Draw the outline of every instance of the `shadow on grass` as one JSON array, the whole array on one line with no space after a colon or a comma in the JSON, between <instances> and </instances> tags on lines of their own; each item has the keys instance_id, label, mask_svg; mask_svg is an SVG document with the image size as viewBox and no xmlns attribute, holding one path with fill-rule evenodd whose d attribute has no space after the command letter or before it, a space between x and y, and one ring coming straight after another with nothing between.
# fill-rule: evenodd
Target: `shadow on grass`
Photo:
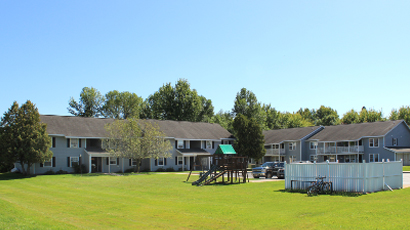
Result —
<instances>
[{"instance_id":1,"label":"shadow on grass","mask_svg":"<svg viewBox=\"0 0 410 230\"><path fill-rule=\"evenodd\" d=\"M34 177L36 177L36 175L24 175L20 173L13 173L10 172L6 173L0 173L0 180L11 180L22 179L26 179Z\"/></svg>"},{"instance_id":2,"label":"shadow on grass","mask_svg":"<svg viewBox=\"0 0 410 230\"><path fill-rule=\"evenodd\" d=\"M359 197L366 194L358 193L340 192L331 192L333 193L329 193L325 194L326 193L315 195L316 196L324 196L322 195L331 196L335 196L352 197ZM307 194L306 190L295 190L279 189L281 190L276 190L273 192L284 193L294 193L303 194L307 195Z\"/></svg>"}]
</instances>

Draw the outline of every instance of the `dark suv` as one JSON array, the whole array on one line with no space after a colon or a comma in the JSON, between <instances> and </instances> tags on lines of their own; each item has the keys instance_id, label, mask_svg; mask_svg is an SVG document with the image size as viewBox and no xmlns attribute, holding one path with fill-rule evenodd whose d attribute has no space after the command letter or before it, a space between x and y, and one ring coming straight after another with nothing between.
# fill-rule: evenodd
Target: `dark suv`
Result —
<instances>
[{"instance_id":1,"label":"dark suv","mask_svg":"<svg viewBox=\"0 0 410 230\"><path fill-rule=\"evenodd\" d=\"M252 169L252 173L254 178L264 177L267 178L267 179L272 177L273 176L277 176L277 173L279 169L283 169L284 167L284 163L282 162L267 162L262 165L263 166L257 167Z\"/></svg>"}]
</instances>

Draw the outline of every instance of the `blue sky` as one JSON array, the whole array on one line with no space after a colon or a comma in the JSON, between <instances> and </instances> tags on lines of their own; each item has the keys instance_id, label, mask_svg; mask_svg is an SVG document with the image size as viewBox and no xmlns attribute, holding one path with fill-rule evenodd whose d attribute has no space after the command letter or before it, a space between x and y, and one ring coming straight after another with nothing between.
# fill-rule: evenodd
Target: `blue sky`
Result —
<instances>
[{"instance_id":1,"label":"blue sky","mask_svg":"<svg viewBox=\"0 0 410 230\"><path fill-rule=\"evenodd\" d=\"M350 109L360 110L362 106L383 111L384 116L388 116L391 109L409 105L410 53L410 1L101 1L38 1L0 1L0 76L2 88L0 92L0 112L4 114L14 101L22 103L29 99L36 104L41 114L68 115L67 107L70 96L78 100L81 89L86 86L97 88L103 95L111 90L128 91L133 92L145 99L167 82L175 83L179 78L185 78L198 93L212 100L216 112L231 110L236 93L243 87L254 92L260 102L270 104L278 110L292 112L304 107L317 109L322 105L329 106L337 110L340 117Z\"/></svg>"}]
</instances>

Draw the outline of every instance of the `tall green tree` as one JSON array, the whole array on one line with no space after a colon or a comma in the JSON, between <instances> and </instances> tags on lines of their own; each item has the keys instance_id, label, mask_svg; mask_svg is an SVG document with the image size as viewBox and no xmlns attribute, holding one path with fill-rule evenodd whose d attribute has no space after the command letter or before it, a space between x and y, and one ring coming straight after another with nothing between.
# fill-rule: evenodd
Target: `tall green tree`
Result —
<instances>
[{"instance_id":1,"label":"tall green tree","mask_svg":"<svg viewBox=\"0 0 410 230\"><path fill-rule=\"evenodd\" d=\"M102 106L104 102L104 98L98 90L92 87L91 88L85 87L84 87L81 92L80 94L80 98L78 102L72 97L70 99L69 104L68 111L75 116L84 117L98 117L102 114L101 113Z\"/></svg>"},{"instance_id":2,"label":"tall green tree","mask_svg":"<svg viewBox=\"0 0 410 230\"><path fill-rule=\"evenodd\" d=\"M315 120L315 125L320 125L327 126L336 125L340 124L339 116L337 113L337 111L329 107L326 107L322 105L317 111L316 109Z\"/></svg>"},{"instance_id":3,"label":"tall green tree","mask_svg":"<svg viewBox=\"0 0 410 230\"><path fill-rule=\"evenodd\" d=\"M1 160L9 163L14 162L21 163L22 173L26 175L30 173L31 166L35 163L41 163L52 158L52 153L49 149L51 145L51 140L46 131L47 124L41 123L38 110L31 101L28 101L20 107L17 102L14 102L10 109L4 115L1 120L0 127L0 144Z\"/></svg>"},{"instance_id":4,"label":"tall green tree","mask_svg":"<svg viewBox=\"0 0 410 230\"><path fill-rule=\"evenodd\" d=\"M132 117L139 118L142 110L143 99L136 94L125 91L126 92L120 92L115 90L108 92L105 96L105 101L102 107L102 115L107 118L124 119L130 118Z\"/></svg>"},{"instance_id":5,"label":"tall green tree","mask_svg":"<svg viewBox=\"0 0 410 230\"><path fill-rule=\"evenodd\" d=\"M136 163L135 171L140 172L140 164L143 159L152 158L158 159L159 157L163 157L167 158L171 157L170 151L172 148L171 142L165 139L165 134L161 132L158 126L147 121L137 120L139 119L132 118L125 120L116 120L112 123L105 126L105 128L108 134L108 138L102 140L104 149L109 152L112 157L127 158L133 159Z\"/></svg>"},{"instance_id":6,"label":"tall green tree","mask_svg":"<svg viewBox=\"0 0 410 230\"><path fill-rule=\"evenodd\" d=\"M144 116L150 118L164 120L191 121L208 121L214 114L211 100L199 95L195 89L191 90L190 85L185 79L179 79L174 88L170 82L164 85L156 92L148 97L146 102L147 106L144 110Z\"/></svg>"},{"instance_id":7,"label":"tall green tree","mask_svg":"<svg viewBox=\"0 0 410 230\"><path fill-rule=\"evenodd\" d=\"M372 122L381 121L385 120L382 116L382 112L380 111L376 111L372 109L367 110L365 107L363 107L359 114L359 123Z\"/></svg>"},{"instance_id":8,"label":"tall green tree","mask_svg":"<svg viewBox=\"0 0 410 230\"><path fill-rule=\"evenodd\" d=\"M304 127L313 126L313 125L310 121L306 120L298 113L291 113L288 112L284 113L279 113L279 115L277 121L277 129L282 129L293 128Z\"/></svg>"},{"instance_id":9,"label":"tall green tree","mask_svg":"<svg viewBox=\"0 0 410 230\"><path fill-rule=\"evenodd\" d=\"M234 147L238 154L242 156L247 156L256 160L261 159L265 155L266 151L264 147L264 136L262 132L262 128L254 117L249 119L244 115L238 113L234 120L233 124L234 134L236 139L234 143Z\"/></svg>"},{"instance_id":10,"label":"tall green tree","mask_svg":"<svg viewBox=\"0 0 410 230\"><path fill-rule=\"evenodd\" d=\"M359 123L360 121L359 115L355 110L351 109L351 110L344 114L341 120L342 123L345 124L350 124Z\"/></svg>"},{"instance_id":11,"label":"tall green tree","mask_svg":"<svg viewBox=\"0 0 410 230\"><path fill-rule=\"evenodd\" d=\"M398 114L399 112L398 117L399 119L406 120L404 121L408 124L410 124L410 107L408 106L404 106L400 108Z\"/></svg>"},{"instance_id":12,"label":"tall green tree","mask_svg":"<svg viewBox=\"0 0 410 230\"><path fill-rule=\"evenodd\" d=\"M301 108L296 112L299 113L302 117L303 119L313 124L315 123L315 119L316 111L314 109L310 110L307 108L303 109Z\"/></svg>"},{"instance_id":13,"label":"tall green tree","mask_svg":"<svg viewBox=\"0 0 410 230\"><path fill-rule=\"evenodd\" d=\"M276 109L271 106L271 104L263 104L262 109L264 113L265 121L264 129L268 130L275 129L279 129L278 119L280 114Z\"/></svg>"},{"instance_id":14,"label":"tall green tree","mask_svg":"<svg viewBox=\"0 0 410 230\"><path fill-rule=\"evenodd\" d=\"M399 114L397 110L398 109L392 109L391 114L390 112L389 120L398 120L399 118Z\"/></svg>"},{"instance_id":15,"label":"tall green tree","mask_svg":"<svg viewBox=\"0 0 410 230\"><path fill-rule=\"evenodd\" d=\"M245 116L249 119L254 118L262 128L264 127L265 123L265 119L263 110L260 102L258 102L256 95L251 91L247 90L246 88L242 88L237 94L234 101L234 106L232 110L232 114L233 114L235 118L237 115L241 114Z\"/></svg>"}]
</instances>

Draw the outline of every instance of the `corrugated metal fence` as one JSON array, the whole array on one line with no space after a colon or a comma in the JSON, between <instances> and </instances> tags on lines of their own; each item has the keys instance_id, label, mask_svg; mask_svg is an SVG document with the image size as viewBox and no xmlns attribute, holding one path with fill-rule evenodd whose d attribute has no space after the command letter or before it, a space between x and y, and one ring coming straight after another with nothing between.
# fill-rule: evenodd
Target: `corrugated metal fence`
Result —
<instances>
[{"instance_id":1,"label":"corrugated metal fence","mask_svg":"<svg viewBox=\"0 0 410 230\"><path fill-rule=\"evenodd\" d=\"M320 176L324 176L327 178L323 181L331 181L333 185L333 191L346 192L357 192L362 193L386 190L390 188L394 189L403 188L403 178L402 161L395 161L393 162L359 163L331 163L327 162L321 163L313 163L309 164L305 163L293 163L285 165L285 189L298 189L302 190L307 188L316 177Z\"/></svg>"}]
</instances>

